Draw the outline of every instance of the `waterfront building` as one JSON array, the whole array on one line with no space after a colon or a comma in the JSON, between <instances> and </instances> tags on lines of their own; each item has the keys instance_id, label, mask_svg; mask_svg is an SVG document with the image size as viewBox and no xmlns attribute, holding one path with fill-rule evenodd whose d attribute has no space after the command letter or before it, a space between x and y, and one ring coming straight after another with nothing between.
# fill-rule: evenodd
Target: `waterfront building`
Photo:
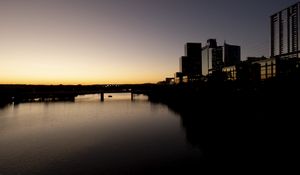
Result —
<instances>
[{"instance_id":1,"label":"waterfront building","mask_svg":"<svg viewBox=\"0 0 300 175\"><path fill-rule=\"evenodd\" d=\"M271 58L261 57L248 57L247 60L243 61L236 65L232 66L223 67L223 73L224 71L227 75L227 80L237 80L256 81L265 80L275 78L280 79L284 79L292 76L300 72L300 62L298 58L285 58L275 57Z\"/></svg>"}]
</instances>

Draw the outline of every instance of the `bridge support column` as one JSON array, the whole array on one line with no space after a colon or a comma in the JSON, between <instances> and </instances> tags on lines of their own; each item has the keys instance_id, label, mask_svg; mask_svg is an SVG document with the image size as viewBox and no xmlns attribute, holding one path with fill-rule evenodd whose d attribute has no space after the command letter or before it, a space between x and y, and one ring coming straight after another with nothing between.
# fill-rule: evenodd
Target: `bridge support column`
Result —
<instances>
[{"instance_id":1,"label":"bridge support column","mask_svg":"<svg viewBox=\"0 0 300 175\"><path fill-rule=\"evenodd\" d=\"M131 92L131 101L134 101L134 94L135 93Z\"/></svg>"},{"instance_id":2,"label":"bridge support column","mask_svg":"<svg viewBox=\"0 0 300 175\"><path fill-rule=\"evenodd\" d=\"M100 97L100 101L103 102L104 100L104 94L105 93L101 92Z\"/></svg>"}]
</instances>

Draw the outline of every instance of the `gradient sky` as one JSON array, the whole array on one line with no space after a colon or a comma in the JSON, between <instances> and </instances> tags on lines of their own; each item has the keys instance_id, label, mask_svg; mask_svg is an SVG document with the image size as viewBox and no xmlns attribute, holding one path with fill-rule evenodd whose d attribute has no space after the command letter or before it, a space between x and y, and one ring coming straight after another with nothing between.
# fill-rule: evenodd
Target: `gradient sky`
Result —
<instances>
[{"instance_id":1,"label":"gradient sky","mask_svg":"<svg viewBox=\"0 0 300 175\"><path fill-rule=\"evenodd\" d=\"M242 60L247 56L269 56L269 42L270 38L269 29L269 16L297 2L297 0L0 0L0 84L95 84L118 83L143 83L150 82L154 83L161 80L179 70L179 57L184 54L184 43L189 42L200 42L205 43L208 38L215 38L220 45L225 41L230 44L240 45L242 50Z\"/></svg>"}]
</instances>

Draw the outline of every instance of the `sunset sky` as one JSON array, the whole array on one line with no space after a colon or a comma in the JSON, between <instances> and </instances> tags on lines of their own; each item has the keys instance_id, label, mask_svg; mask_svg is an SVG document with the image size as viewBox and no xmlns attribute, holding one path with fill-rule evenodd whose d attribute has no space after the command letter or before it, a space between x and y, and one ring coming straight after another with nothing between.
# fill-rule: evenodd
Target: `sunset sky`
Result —
<instances>
[{"instance_id":1,"label":"sunset sky","mask_svg":"<svg viewBox=\"0 0 300 175\"><path fill-rule=\"evenodd\" d=\"M242 50L242 60L247 56L269 56L269 16L299 1L296 0L0 0L0 84L99 84L116 83L120 84L127 83L155 83L174 74L179 68L179 57L184 54L184 43L189 42L200 42L205 43L208 38L215 38L220 45L225 41L230 44L240 45Z\"/></svg>"}]
</instances>

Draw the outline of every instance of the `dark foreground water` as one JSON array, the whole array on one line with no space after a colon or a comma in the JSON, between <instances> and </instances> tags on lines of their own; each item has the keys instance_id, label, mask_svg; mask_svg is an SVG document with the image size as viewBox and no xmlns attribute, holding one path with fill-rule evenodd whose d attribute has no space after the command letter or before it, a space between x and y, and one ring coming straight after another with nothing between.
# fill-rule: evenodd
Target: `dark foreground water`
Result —
<instances>
[{"instance_id":1,"label":"dark foreground water","mask_svg":"<svg viewBox=\"0 0 300 175\"><path fill-rule=\"evenodd\" d=\"M58 174L161 174L172 173L189 174L193 171L201 171L204 167L202 150L190 143L186 137L186 131L183 127L181 117L164 105L150 103L145 96L138 96L134 101L130 101L130 94L113 94L113 98L106 98L104 103L99 101L99 95L90 95L77 97L75 102L56 102L50 103L39 102L10 105L0 109L0 175Z\"/></svg>"}]
</instances>

